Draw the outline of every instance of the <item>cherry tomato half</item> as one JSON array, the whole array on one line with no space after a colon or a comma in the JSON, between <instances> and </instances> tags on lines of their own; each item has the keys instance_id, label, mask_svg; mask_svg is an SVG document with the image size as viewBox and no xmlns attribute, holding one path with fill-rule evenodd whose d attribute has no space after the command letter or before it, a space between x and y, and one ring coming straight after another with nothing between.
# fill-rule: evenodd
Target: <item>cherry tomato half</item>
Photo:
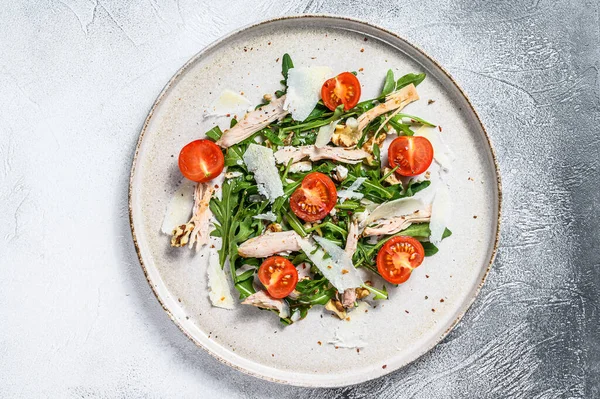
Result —
<instances>
[{"instance_id":1,"label":"cherry tomato half","mask_svg":"<svg viewBox=\"0 0 600 399\"><path fill-rule=\"evenodd\" d=\"M211 180L218 176L223 171L224 165L224 157L220 148L210 140L202 139L193 141L183 147L180 153L178 162L181 173L188 179L196 182L203 183Z\"/></svg>"},{"instance_id":2,"label":"cherry tomato half","mask_svg":"<svg viewBox=\"0 0 600 399\"><path fill-rule=\"evenodd\" d=\"M396 236L388 240L379 251L377 257L377 268L382 277L387 281L394 284L399 284L408 280L414 268L418 267L422 262L424 258L424 249L421 243L412 237L404 236Z\"/></svg>"},{"instance_id":3,"label":"cherry tomato half","mask_svg":"<svg viewBox=\"0 0 600 399\"><path fill-rule=\"evenodd\" d=\"M270 296L274 298L284 298L290 294L295 288L298 281L298 274L296 269L290 261L280 256L273 256L266 259L261 265L258 272L259 279L266 288Z\"/></svg>"},{"instance_id":4,"label":"cherry tomato half","mask_svg":"<svg viewBox=\"0 0 600 399\"><path fill-rule=\"evenodd\" d=\"M337 192L334 182L326 175L319 172L313 172L305 176L300 187L296 189L290 198L290 206L295 215L307 222L312 222L323 219L333 208L337 201Z\"/></svg>"},{"instance_id":5,"label":"cherry tomato half","mask_svg":"<svg viewBox=\"0 0 600 399\"><path fill-rule=\"evenodd\" d=\"M396 173L403 176L415 176L425 172L431 164L433 159L433 148L430 142L427 138L419 136L401 136L393 140L388 150L388 156L390 167L394 168L398 166Z\"/></svg>"},{"instance_id":6,"label":"cherry tomato half","mask_svg":"<svg viewBox=\"0 0 600 399\"><path fill-rule=\"evenodd\" d=\"M330 110L335 110L340 104L344 104L344 109L348 110L356 106L361 96L361 88L360 83L355 75L349 72L344 72L328 80L323 85L321 91L321 96L324 103Z\"/></svg>"}]
</instances>

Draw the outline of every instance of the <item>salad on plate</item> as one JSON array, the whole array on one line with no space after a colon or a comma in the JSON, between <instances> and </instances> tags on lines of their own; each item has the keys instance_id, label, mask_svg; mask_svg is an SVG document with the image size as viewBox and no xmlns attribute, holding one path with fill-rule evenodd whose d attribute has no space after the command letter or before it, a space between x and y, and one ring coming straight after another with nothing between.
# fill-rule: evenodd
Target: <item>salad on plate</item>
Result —
<instances>
[{"instance_id":1,"label":"salad on plate","mask_svg":"<svg viewBox=\"0 0 600 399\"><path fill-rule=\"evenodd\" d=\"M232 118L229 129L223 131L217 126L206 132L204 138L190 142L181 149L177 163L184 178L169 203L161 231L171 236L172 247L189 247L208 252L208 294L213 306L232 309L236 302L231 292L232 285L238 293L241 303L275 312L285 325L304 319L312 308L322 307L345 320L364 300L384 300L393 294L391 288L406 282L413 271L438 251L437 245L452 232L447 229L450 199L444 176L448 173L451 154L442 141L441 132L433 123L403 112L406 106L420 99L416 88L427 76L423 73L409 73L397 79L391 69L384 78L381 93L377 98L362 99L360 83L354 71L336 74L328 67L294 67L291 57L286 53L282 58L282 89L272 94L265 94L261 103L247 111L240 119ZM229 90L221 94L220 103L250 104L245 97Z\"/></svg>"}]
</instances>

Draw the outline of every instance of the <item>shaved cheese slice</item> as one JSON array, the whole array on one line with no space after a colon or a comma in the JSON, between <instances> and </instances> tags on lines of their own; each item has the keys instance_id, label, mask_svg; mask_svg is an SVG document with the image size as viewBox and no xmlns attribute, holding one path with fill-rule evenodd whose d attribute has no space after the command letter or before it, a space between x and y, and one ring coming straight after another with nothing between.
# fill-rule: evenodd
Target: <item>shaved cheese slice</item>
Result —
<instances>
[{"instance_id":1,"label":"shaved cheese slice","mask_svg":"<svg viewBox=\"0 0 600 399\"><path fill-rule=\"evenodd\" d=\"M284 109L291 112L293 119L299 121L304 121L310 114L319 100L321 88L324 82L333 76L333 72L331 68L322 66L313 66L311 67L297 67L289 69L288 73L287 84L288 88L286 98L284 105Z\"/></svg>"},{"instance_id":2,"label":"shaved cheese slice","mask_svg":"<svg viewBox=\"0 0 600 399\"><path fill-rule=\"evenodd\" d=\"M355 191L368 179L364 177L357 178L347 189L338 190L337 194L340 203L343 203L347 199L353 198L356 199L362 199L364 195L361 193Z\"/></svg>"},{"instance_id":3,"label":"shaved cheese slice","mask_svg":"<svg viewBox=\"0 0 600 399\"><path fill-rule=\"evenodd\" d=\"M161 232L168 235L171 235L176 227L185 224L190 220L194 203L194 192L197 183L184 178L173 195L167 207L166 213L161 228Z\"/></svg>"},{"instance_id":4,"label":"shaved cheese slice","mask_svg":"<svg viewBox=\"0 0 600 399\"><path fill-rule=\"evenodd\" d=\"M232 310L234 307L234 301L230 291L229 281L223 269L220 267L218 254L216 249L209 249L208 266L208 282L209 298L213 306Z\"/></svg>"},{"instance_id":5,"label":"shaved cheese slice","mask_svg":"<svg viewBox=\"0 0 600 399\"><path fill-rule=\"evenodd\" d=\"M442 240L443 234L448 224L450 213L450 197L449 192L445 184L439 184L432 204L432 210L430 222L430 241L435 245L439 244Z\"/></svg>"},{"instance_id":6,"label":"shaved cheese slice","mask_svg":"<svg viewBox=\"0 0 600 399\"><path fill-rule=\"evenodd\" d=\"M260 214L253 216L254 219L264 220L273 222L277 220L277 216L271 211L268 211L268 212Z\"/></svg>"},{"instance_id":7,"label":"shaved cheese slice","mask_svg":"<svg viewBox=\"0 0 600 399\"><path fill-rule=\"evenodd\" d=\"M337 348L365 348L368 344L366 340L368 336L368 327L366 314L371 307L367 302L362 302L350 313L349 313L347 318L339 323L339 325L334 331L334 335L332 339L327 342L332 345L333 345Z\"/></svg>"},{"instance_id":8,"label":"shaved cheese slice","mask_svg":"<svg viewBox=\"0 0 600 399\"><path fill-rule=\"evenodd\" d=\"M421 209L426 205L420 196L416 195L412 197L402 198L384 203L378 206L369 214L364 223L365 226L378 219L389 219L400 216L412 214Z\"/></svg>"},{"instance_id":9,"label":"shaved cheese slice","mask_svg":"<svg viewBox=\"0 0 600 399\"><path fill-rule=\"evenodd\" d=\"M253 173L254 177L258 184L258 189L259 193L265 196L272 203L277 198L284 195L283 186L276 167L275 158L271 149L257 144L250 144L242 157L249 171Z\"/></svg>"},{"instance_id":10,"label":"shaved cheese slice","mask_svg":"<svg viewBox=\"0 0 600 399\"><path fill-rule=\"evenodd\" d=\"M306 239L297 239L302 250L320 271L339 292L343 292L345 289L360 287L363 283L362 279L354 266L350 257L344 250L332 242L316 235L314 239L321 247L321 248ZM324 259L326 253L330 256Z\"/></svg>"},{"instance_id":11,"label":"shaved cheese slice","mask_svg":"<svg viewBox=\"0 0 600 399\"><path fill-rule=\"evenodd\" d=\"M252 103L244 96L229 89L224 89L212 108L212 112L205 114L205 117L234 115L235 114L241 115L245 114L246 110Z\"/></svg>"},{"instance_id":12,"label":"shaved cheese slice","mask_svg":"<svg viewBox=\"0 0 600 399\"><path fill-rule=\"evenodd\" d=\"M315 146L319 148L325 147L330 141L332 137L336 127L340 120L337 120L332 122L327 125L321 127L318 132L315 143Z\"/></svg>"},{"instance_id":13,"label":"shaved cheese slice","mask_svg":"<svg viewBox=\"0 0 600 399\"><path fill-rule=\"evenodd\" d=\"M430 142L434 150L434 159L444 170L449 171L453 160L455 159L455 157L451 150L446 146L440 134L437 130L423 126L422 128L415 132L415 136L421 136L427 138Z\"/></svg>"}]
</instances>

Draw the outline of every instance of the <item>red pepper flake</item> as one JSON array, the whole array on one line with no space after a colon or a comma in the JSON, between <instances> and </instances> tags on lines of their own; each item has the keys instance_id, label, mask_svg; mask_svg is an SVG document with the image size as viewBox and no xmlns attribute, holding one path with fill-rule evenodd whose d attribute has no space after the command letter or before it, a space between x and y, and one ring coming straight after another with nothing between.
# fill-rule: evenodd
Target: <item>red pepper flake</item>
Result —
<instances>
[{"instance_id":1,"label":"red pepper flake","mask_svg":"<svg viewBox=\"0 0 600 399\"><path fill-rule=\"evenodd\" d=\"M179 299L178 297L178 302L182 303L180 302L182 302L180 297Z\"/></svg>"},{"instance_id":2,"label":"red pepper flake","mask_svg":"<svg viewBox=\"0 0 600 399\"><path fill-rule=\"evenodd\" d=\"M407 310L405 310L405 313L409 314L409 311Z\"/></svg>"},{"instance_id":3,"label":"red pepper flake","mask_svg":"<svg viewBox=\"0 0 600 399\"><path fill-rule=\"evenodd\" d=\"M364 71L364 67L363 69L362 67L357 70L360 72Z\"/></svg>"},{"instance_id":4,"label":"red pepper flake","mask_svg":"<svg viewBox=\"0 0 600 399\"><path fill-rule=\"evenodd\" d=\"M435 309L432 308L432 310L431 308L432 312L435 312Z\"/></svg>"},{"instance_id":5,"label":"red pepper flake","mask_svg":"<svg viewBox=\"0 0 600 399\"><path fill-rule=\"evenodd\" d=\"M443 303L444 301L443 297L441 300L440 298L440 302Z\"/></svg>"},{"instance_id":6,"label":"red pepper flake","mask_svg":"<svg viewBox=\"0 0 600 399\"><path fill-rule=\"evenodd\" d=\"M369 40L368 39L366 36L364 39L365 42Z\"/></svg>"},{"instance_id":7,"label":"red pepper flake","mask_svg":"<svg viewBox=\"0 0 600 399\"><path fill-rule=\"evenodd\" d=\"M335 346L336 351L338 349L340 348L337 346Z\"/></svg>"},{"instance_id":8,"label":"red pepper flake","mask_svg":"<svg viewBox=\"0 0 600 399\"><path fill-rule=\"evenodd\" d=\"M426 301L428 298L428 296L425 296Z\"/></svg>"},{"instance_id":9,"label":"red pepper flake","mask_svg":"<svg viewBox=\"0 0 600 399\"><path fill-rule=\"evenodd\" d=\"M321 341L316 342L319 343L317 344L321 346L322 344L322 342Z\"/></svg>"},{"instance_id":10,"label":"red pepper flake","mask_svg":"<svg viewBox=\"0 0 600 399\"><path fill-rule=\"evenodd\" d=\"M272 354L272 357L274 357L274 354Z\"/></svg>"},{"instance_id":11,"label":"red pepper flake","mask_svg":"<svg viewBox=\"0 0 600 399\"><path fill-rule=\"evenodd\" d=\"M428 105L430 105L436 102L434 101L436 100L431 99L428 100Z\"/></svg>"},{"instance_id":12,"label":"red pepper flake","mask_svg":"<svg viewBox=\"0 0 600 399\"><path fill-rule=\"evenodd\" d=\"M360 353L360 349L358 348L356 348L356 352L359 353Z\"/></svg>"},{"instance_id":13,"label":"red pepper flake","mask_svg":"<svg viewBox=\"0 0 600 399\"><path fill-rule=\"evenodd\" d=\"M477 219L477 216L475 215L474 214L473 219Z\"/></svg>"},{"instance_id":14,"label":"red pepper flake","mask_svg":"<svg viewBox=\"0 0 600 399\"><path fill-rule=\"evenodd\" d=\"M280 62L279 61L280 58L278 58L277 57L276 62Z\"/></svg>"},{"instance_id":15,"label":"red pepper flake","mask_svg":"<svg viewBox=\"0 0 600 399\"><path fill-rule=\"evenodd\" d=\"M364 52L365 50L366 49L362 48L361 47L360 52Z\"/></svg>"},{"instance_id":16,"label":"red pepper flake","mask_svg":"<svg viewBox=\"0 0 600 399\"><path fill-rule=\"evenodd\" d=\"M218 183L217 185L216 183L214 187L216 188L214 189L216 189L220 188L219 187Z\"/></svg>"},{"instance_id":17,"label":"red pepper flake","mask_svg":"<svg viewBox=\"0 0 600 399\"><path fill-rule=\"evenodd\" d=\"M243 96L244 94L243 90L242 92L239 93Z\"/></svg>"},{"instance_id":18,"label":"red pepper flake","mask_svg":"<svg viewBox=\"0 0 600 399\"><path fill-rule=\"evenodd\" d=\"M225 117L229 117L232 115L229 113L225 115L227 116Z\"/></svg>"},{"instance_id":19,"label":"red pepper flake","mask_svg":"<svg viewBox=\"0 0 600 399\"><path fill-rule=\"evenodd\" d=\"M346 319L346 321L350 321L350 317L346 317L345 321Z\"/></svg>"},{"instance_id":20,"label":"red pepper flake","mask_svg":"<svg viewBox=\"0 0 600 399\"><path fill-rule=\"evenodd\" d=\"M438 127L439 132L442 132L442 128L439 124Z\"/></svg>"},{"instance_id":21,"label":"red pepper flake","mask_svg":"<svg viewBox=\"0 0 600 399\"><path fill-rule=\"evenodd\" d=\"M425 275L426 278L429 278L429 275Z\"/></svg>"},{"instance_id":22,"label":"red pepper flake","mask_svg":"<svg viewBox=\"0 0 600 399\"><path fill-rule=\"evenodd\" d=\"M341 271L343 275L346 274L350 273L349 272L349 271L345 269L341 269L343 270Z\"/></svg>"},{"instance_id":23,"label":"red pepper flake","mask_svg":"<svg viewBox=\"0 0 600 399\"><path fill-rule=\"evenodd\" d=\"M268 45L271 45L271 42L269 40Z\"/></svg>"},{"instance_id":24,"label":"red pepper flake","mask_svg":"<svg viewBox=\"0 0 600 399\"><path fill-rule=\"evenodd\" d=\"M383 365L382 368L382 369L386 369L387 367L387 365Z\"/></svg>"}]
</instances>

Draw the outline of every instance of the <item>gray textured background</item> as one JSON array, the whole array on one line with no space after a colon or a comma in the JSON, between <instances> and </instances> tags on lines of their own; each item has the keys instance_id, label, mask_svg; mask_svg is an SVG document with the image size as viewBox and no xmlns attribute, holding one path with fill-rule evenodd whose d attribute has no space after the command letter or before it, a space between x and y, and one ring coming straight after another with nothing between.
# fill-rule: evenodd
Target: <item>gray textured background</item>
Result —
<instances>
[{"instance_id":1,"label":"gray textured background","mask_svg":"<svg viewBox=\"0 0 600 399\"><path fill-rule=\"evenodd\" d=\"M598 75L600 28L597 1L526 1L408 0L403 2L274 0L213 2L162 0L130 2L123 0L38 0L1 2L0 13L0 397L174 397L457 398L490 397L567 398L600 397L600 265L599 88ZM210 42L236 28L264 18L306 12L356 16L394 30L428 52L451 72L474 102L495 145L503 177L504 199L502 238L496 262L478 299L457 328L439 346L415 363L384 378L357 386L328 390L311 390L275 385L234 372L194 346L164 314L145 281L130 238L127 215L127 181L135 143L146 113L165 83L186 60Z\"/></svg>"}]
</instances>

